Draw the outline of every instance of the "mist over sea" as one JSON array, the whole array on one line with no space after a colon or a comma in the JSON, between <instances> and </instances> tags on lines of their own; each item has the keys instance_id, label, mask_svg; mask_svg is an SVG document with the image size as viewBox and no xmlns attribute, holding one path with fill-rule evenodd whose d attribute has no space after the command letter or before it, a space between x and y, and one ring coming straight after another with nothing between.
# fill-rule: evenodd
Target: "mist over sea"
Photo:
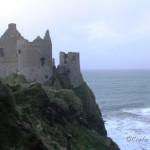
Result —
<instances>
[{"instance_id":1,"label":"mist over sea","mask_svg":"<svg viewBox=\"0 0 150 150\"><path fill-rule=\"evenodd\" d=\"M113 70L111 71L83 71L84 78L93 91L96 97L97 102L102 112L106 127L108 132L108 136L110 136L119 146L123 150L150 150L150 70Z\"/></svg>"}]
</instances>

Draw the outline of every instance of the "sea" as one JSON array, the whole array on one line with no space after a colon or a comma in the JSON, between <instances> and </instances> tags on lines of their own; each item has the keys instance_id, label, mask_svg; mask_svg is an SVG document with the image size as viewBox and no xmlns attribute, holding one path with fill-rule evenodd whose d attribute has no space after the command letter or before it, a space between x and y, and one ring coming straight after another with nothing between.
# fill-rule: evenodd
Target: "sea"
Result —
<instances>
[{"instance_id":1,"label":"sea","mask_svg":"<svg viewBox=\"0 0 150 150\"><path fill-rule=\"evenodd\" d=\"M84 77L90 87L93 91L96 97L96 101L100 108L105 122L105 126L107 130L108 136L110 137L117 143L121 150L150 150L150 70L88 70L83 72Z\"/></svg>"}]
</instances>

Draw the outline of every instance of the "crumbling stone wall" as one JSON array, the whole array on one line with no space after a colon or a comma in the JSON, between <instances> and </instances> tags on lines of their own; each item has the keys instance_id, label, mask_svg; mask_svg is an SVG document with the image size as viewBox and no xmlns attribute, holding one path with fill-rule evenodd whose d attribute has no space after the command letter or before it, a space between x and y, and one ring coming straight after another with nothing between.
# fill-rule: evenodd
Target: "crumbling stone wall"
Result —
<instances>
[{"instance_id":1,"label":"crumbling stone wall","mask_svg":"<svg viewBox=\"0 0 150 150\"><path fill-rule=\"evenodd\" d=\"M0 78L4 78L8 76L13 73L20 74L24 75L28 81L34 81L38 82L43 83L49 80L52 75L53 66L52 57L52 46L51 39L49 33L49 31L46 31L46 33L43 39L39 37L38 37L32 42L30 42L22 37L20 33L17 31L16 24L9 24L7 29L0 39Z\"/></svg>"},{"instance_id":2,"label":"crumbling stone wall","mask_svg":"<svg viewBox=\"0 0 150 150\"><path fill-rule=\"evenodd\" d=\"M84 82L83 79L80 69L80 57L79 53L71 52L67 53L67 54L64 52L60 52L60 58L59 71L60 73L67 72L71 84L74 88L79 86Z\"/></svg>"}]
</instances>

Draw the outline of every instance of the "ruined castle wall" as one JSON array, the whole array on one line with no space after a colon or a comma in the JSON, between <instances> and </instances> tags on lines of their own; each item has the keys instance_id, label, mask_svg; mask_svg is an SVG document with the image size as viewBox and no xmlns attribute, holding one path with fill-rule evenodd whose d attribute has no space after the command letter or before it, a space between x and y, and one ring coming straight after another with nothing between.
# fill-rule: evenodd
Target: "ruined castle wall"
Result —
<instances>
[{"instance_id":1,"label":"ruined castle wall","mask_svg":"<svg viewBox=\"0 0 150 150\"><path fill-rule=\"evenodd\" d=\"M16 49L17 45L17 41L16 37L11 36L13 37L4 36L6 37L2 37L0 40L0 77L4 78L4 77L8 76L13 73L16 73L17 71L17 58L16 53L17 53Z\"/></svg>"},{"instance_id":2,"label":"ruined castle wall","mask_svg":"<svg viewBox=\"0 0 150 150\"><path fill-rule=\"evenodd\" d=\"M51 50L46 42L42 39L36 39L35 41L28 43L30 42L25 43L21 41L18 42L18 49L20 50L19 59L19 73L24 75L25 76L27 80L32 81L37 81L41 83L46 82L52 75L52 57Z\"/></svg>"},{"instance_id":3,"label":"ruined castle wall","mask_svg":"<svg viewBox=\"0 0 150 150\"><path fill-rule=\"evenodd\" d=\"M67 68L64 70L68 69L68 73L70 81L73 87L77 87L81 85L83 83L83 79L80 68L80 58L79 53L70 52L67 54L63 52L61 52L60 55L60 68Z\"/></svg>"},{"instance_id":4,"label":"ruined castle wall","mask_svg":"<svg viewBox=\"0 0 150 150\"><path fill-rule=\"evenodd\" d=\"M43 83L47 81L51 78L53 70L52 51L52 46L51 39L49 33L49 31L47 30L43 39L39 37L38 37L32 42L30 42L23 38L16 28L16 24L8 24L8 28L5 32L0 39L0 77L3 78L10 75L10 74L15 73L24 75L27 80L29 81L33 81Z\"/></svg>"}]
</instances>

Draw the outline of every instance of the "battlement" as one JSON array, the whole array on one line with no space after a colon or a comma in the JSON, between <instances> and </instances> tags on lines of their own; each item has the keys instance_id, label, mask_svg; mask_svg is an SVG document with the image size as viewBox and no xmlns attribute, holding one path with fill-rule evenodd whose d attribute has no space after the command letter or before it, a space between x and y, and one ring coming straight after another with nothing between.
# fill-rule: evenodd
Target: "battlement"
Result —
<instances>
[{"instance_id":1,"label":"battlement","mask_svg":"<svg viewBox=\"0 0 150 150\"><path fill-rule=\"evenodd\" d=\"M70 52L66 53L64 52L60 52L60 65L79 65L80 64L79 60L80 62L80 58L78 57L80 57L79 53L75 52Z\"/></svg>"}]
</instances>

